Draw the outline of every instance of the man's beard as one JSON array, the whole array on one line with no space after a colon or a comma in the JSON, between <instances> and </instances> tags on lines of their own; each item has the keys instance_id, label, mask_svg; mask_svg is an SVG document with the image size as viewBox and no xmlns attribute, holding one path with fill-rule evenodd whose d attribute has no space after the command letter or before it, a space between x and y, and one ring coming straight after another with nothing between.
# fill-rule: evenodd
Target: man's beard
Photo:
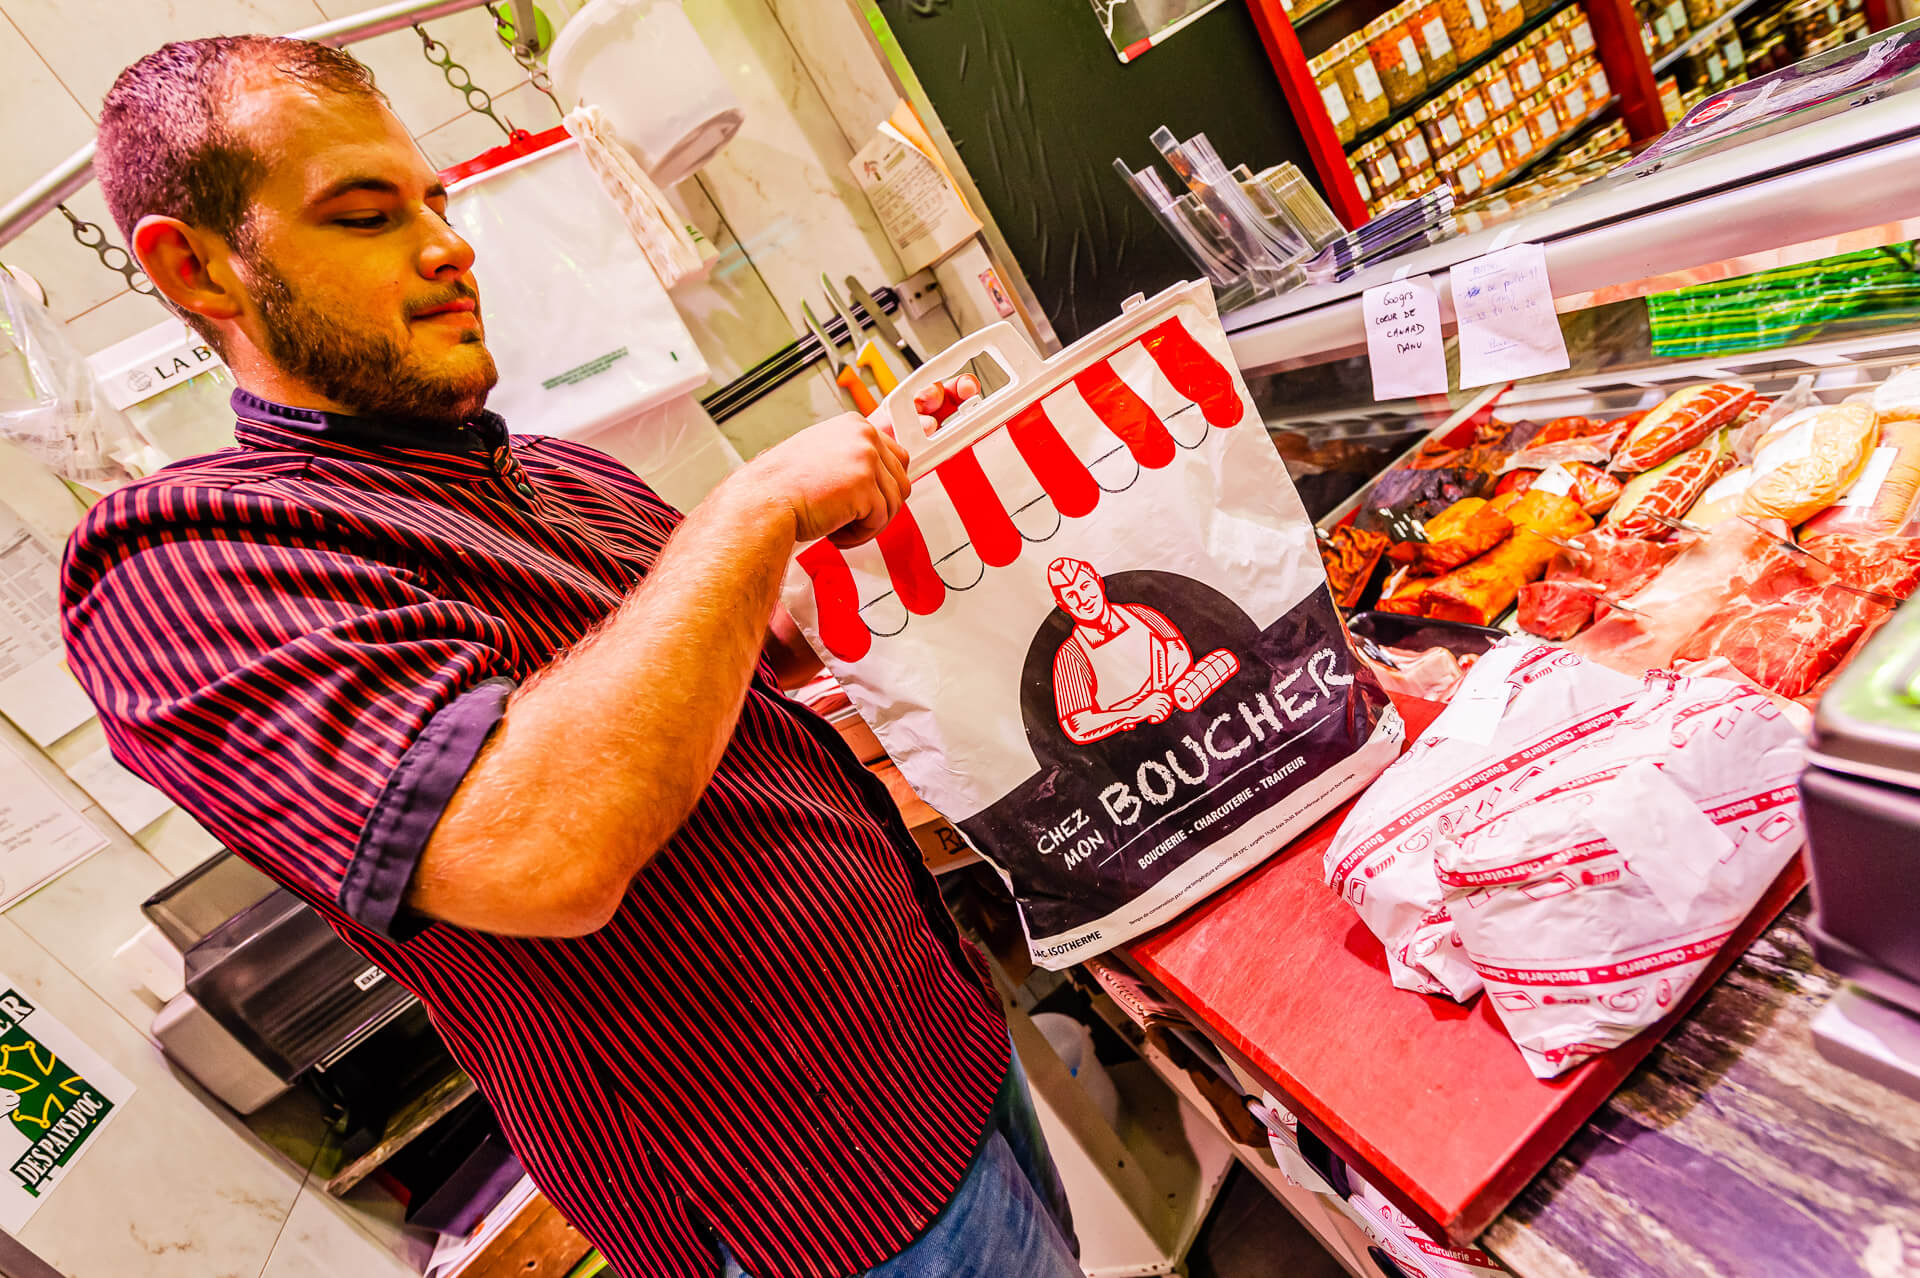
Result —
<instances>
[{"instance_id":1,"label":"man's beard","mask_svg":"<svg viewBox=\"0 0 1920 1278\"><path fill-rule=\"evenodd\" d=\"M252 296L264 325L265 352L279 368L357 415L406 419L445 425L460 425L479 412L499 377L492 358L481 344L479 367L462 375L434 374L414 366L398 343L384 334L363 330L302 299L265 256L244 255ZM462 285L454 296L473 297L472 290Z\"/></svg>"}]
</instances>

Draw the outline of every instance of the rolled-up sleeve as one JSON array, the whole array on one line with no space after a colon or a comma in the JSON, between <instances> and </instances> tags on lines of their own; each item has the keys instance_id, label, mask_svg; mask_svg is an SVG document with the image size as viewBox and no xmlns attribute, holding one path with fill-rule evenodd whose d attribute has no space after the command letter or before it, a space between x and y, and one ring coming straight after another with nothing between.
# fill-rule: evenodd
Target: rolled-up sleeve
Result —
<instances>
[{"instance_id":1,"label":"rolled-up sleeve","mask_svg":"<svg viewBox=\"0 0 1920 1278\"><path fill-rule=\"evenodd\" d=\"M403 906L409 883L433 828L505 710L510 691L509 638L500 620L464 602L441 597L396 549L391 559L321 516L260 487L157 486L122 489L96 507L70 542L63 572L63 624L70 665L95 703L116 759L177 802L232 849L305 896L332 901L354 921L402 942L427 924Z\"/></svg>"}]
</instances>

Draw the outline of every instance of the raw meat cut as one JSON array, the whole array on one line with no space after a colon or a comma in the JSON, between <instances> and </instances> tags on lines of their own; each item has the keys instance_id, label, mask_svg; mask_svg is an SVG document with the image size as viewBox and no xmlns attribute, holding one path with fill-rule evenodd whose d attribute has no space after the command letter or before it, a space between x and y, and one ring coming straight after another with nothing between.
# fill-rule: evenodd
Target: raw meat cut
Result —
<instances>
[{"instance_id":1,"label":"raw meat cut","mask_svg":"<svg viewBox=\"0 0 1920 1278\"><path fill-rule=\"evenodd\" d=\"M1576 576L1527 583L1519 592L1517 618L1519 627L1528 633L1544 638L1558 641L1570 638L1592 622L1601 587L1596 583Z\"/></svg>"}]
</instances>

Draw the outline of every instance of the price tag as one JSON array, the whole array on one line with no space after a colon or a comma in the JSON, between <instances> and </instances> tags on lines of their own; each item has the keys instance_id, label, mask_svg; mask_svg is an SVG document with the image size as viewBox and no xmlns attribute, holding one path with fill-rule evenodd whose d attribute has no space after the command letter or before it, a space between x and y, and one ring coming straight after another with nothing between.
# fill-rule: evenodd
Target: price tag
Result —
<instances>
[{"instance_id":1,"label":"price tag","mask_svg":"<svg viewBox=\"0 0 1920 1278\"><path fill-rule=\"evenodd\" d=\"M1568 369L1570 362L1555 309L1542 246L1536 244L1519 244L1455 266L1449 274L1459 331L1462 389Z\"/></svg>"},{"instance_id":2,"label":"price tag","mask_svg":"<svg viewBox=\"0 0 1920 1278\"><path fill-rule=\"evenodd\" d=\"M1504 111L1513 105L1515 98L1511 87L1505 79L1495 79L1488 84L1488 93L1496 111Z\"/></svg>"},{"instance_id":3,"label":"price tag","mask_svg":"<svg viewBox=\"0 0 1920 1278\"><path fill-rule=\"evenodd\" d=\"M1424 25L1423 32L1429 57L1435 59L1442 58L1453 50L1443 22L1437 18Z\"/></svg>"},{"instance_id":4,"label":"price tag","mask_svg":"<svg viewBox=\"0 0 1920 1278\"><path fill-rule=\"evenodd\" d=\"M1450 114L1441 118L1439 127L1444 142L1449 148L1456 145L1463 139L1463 134L1458 122L1455 117Z\"/></svg>"},{"instance_id":5,"label":"price tag","mask_svg":"<svg viewBox=\"0 0 1920 1278\"><path fill-rule=\"evenodd\" d=\"M1448 382L1436 291L1430 277L1422 275L1367 289L1363 296L1363 311L1375 400L1384 401L1430 394L1446 394Z\"/></svg>"},{"instance_id":6,"label":"price tag","mask_svg":"<svg viewBox=\"0 0 1920 1278\"><path fill-rule=\"evenodd\" d=\"M1486 109L1478 97L1469 97L1462 100L1462 110L1467 120L1468 127L1476 130L1484 124L1487 118ZM1460 131L1456 123L1454 132L1458 135ZM1459 139L1456 135L1452 141L1457 143ZM1443 119L1443 133L1447 121Z\"/></svg>"},{"instance_id":7,"label":"price tag","mask_svg":"<svg viewBox=\"0 0 1920 1278\"><path fill-rule=\"evenodd\" d=\"M1571 495L1575 486L1575 476L1562 465L1556 463L1540 473L1530 486L1528 490L1565 496Z\"/></svg>"},{"instance_id":8,"label":"price tag","mask_svg":"<svg viewBox=\"0 0 1920 1278\"><path fill-rule=\"evenodd\" d=\"M1589 23L1583 19L1572 27L1569 33L1572 44L1576 52L1583 55L1594 50L1595 43Z\"/></svg>"},{"instance_id":9,"label":"price tag","mask_svg":"<svg viewBox=\"0 0 1920 1278\"><path fill-rule=\"evenodd\" d=\"M1356 64L1354 68L1354 77L1363 101L1372 101L1385 95L1376 70L1369 60Z\"/></svg>"},{"instance_id":10,"label":"price tag","mask_svg":"<svg viewBox=\"0 0 1920 1278\"><path fill-rule=\"evenodd\" d=\"M1522 90L1530 93L1542 83L1542 75L1537 62L1530 58L1526 58L1518 63L1517 69Z\"/></svg>"},{"instance_id":11,"label":"price tag","mask_svg":"<svg viewBox=\"0 0 1920 1278\"><path fill-rule=\"evenodd\" d=\"M1576 88L1568 93L1566 101L1572 120L1577 121L1585 115L1587 108L1587 97L1584 90Z\"/></svg>"}]
</instances>

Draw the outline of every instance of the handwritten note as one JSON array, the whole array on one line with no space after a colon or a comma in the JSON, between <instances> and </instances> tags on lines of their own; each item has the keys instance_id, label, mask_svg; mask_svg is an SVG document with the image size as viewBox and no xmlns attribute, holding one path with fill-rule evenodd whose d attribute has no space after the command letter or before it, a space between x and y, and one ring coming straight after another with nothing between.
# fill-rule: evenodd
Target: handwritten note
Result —
<instances>
[{"instance_id":1,"label":"handwritten note","mask_svg":"<svg viewBox=\"0 0 1920 1278\"><path fill-rule=\"evenodd\" d=\"M1436 291L1429 276L1416 276L1365 290L1363 312L1375 400L1382 401L1447 392L1448 384Z\"/></svg>"},{"instance_id":2,"label":"handwritten note","mask_svg":"<svg viewBox=\"0 0 1920 1278\"><path fill-rule=\"evenodd\" d=\"M1520 244L1455 266L1449 273L1459 331L1460 387L1465 388L1529 377L1570 368L1570 362L1555 310L1542 247L1536 244Z\"/></svg>"}]
</instances>

